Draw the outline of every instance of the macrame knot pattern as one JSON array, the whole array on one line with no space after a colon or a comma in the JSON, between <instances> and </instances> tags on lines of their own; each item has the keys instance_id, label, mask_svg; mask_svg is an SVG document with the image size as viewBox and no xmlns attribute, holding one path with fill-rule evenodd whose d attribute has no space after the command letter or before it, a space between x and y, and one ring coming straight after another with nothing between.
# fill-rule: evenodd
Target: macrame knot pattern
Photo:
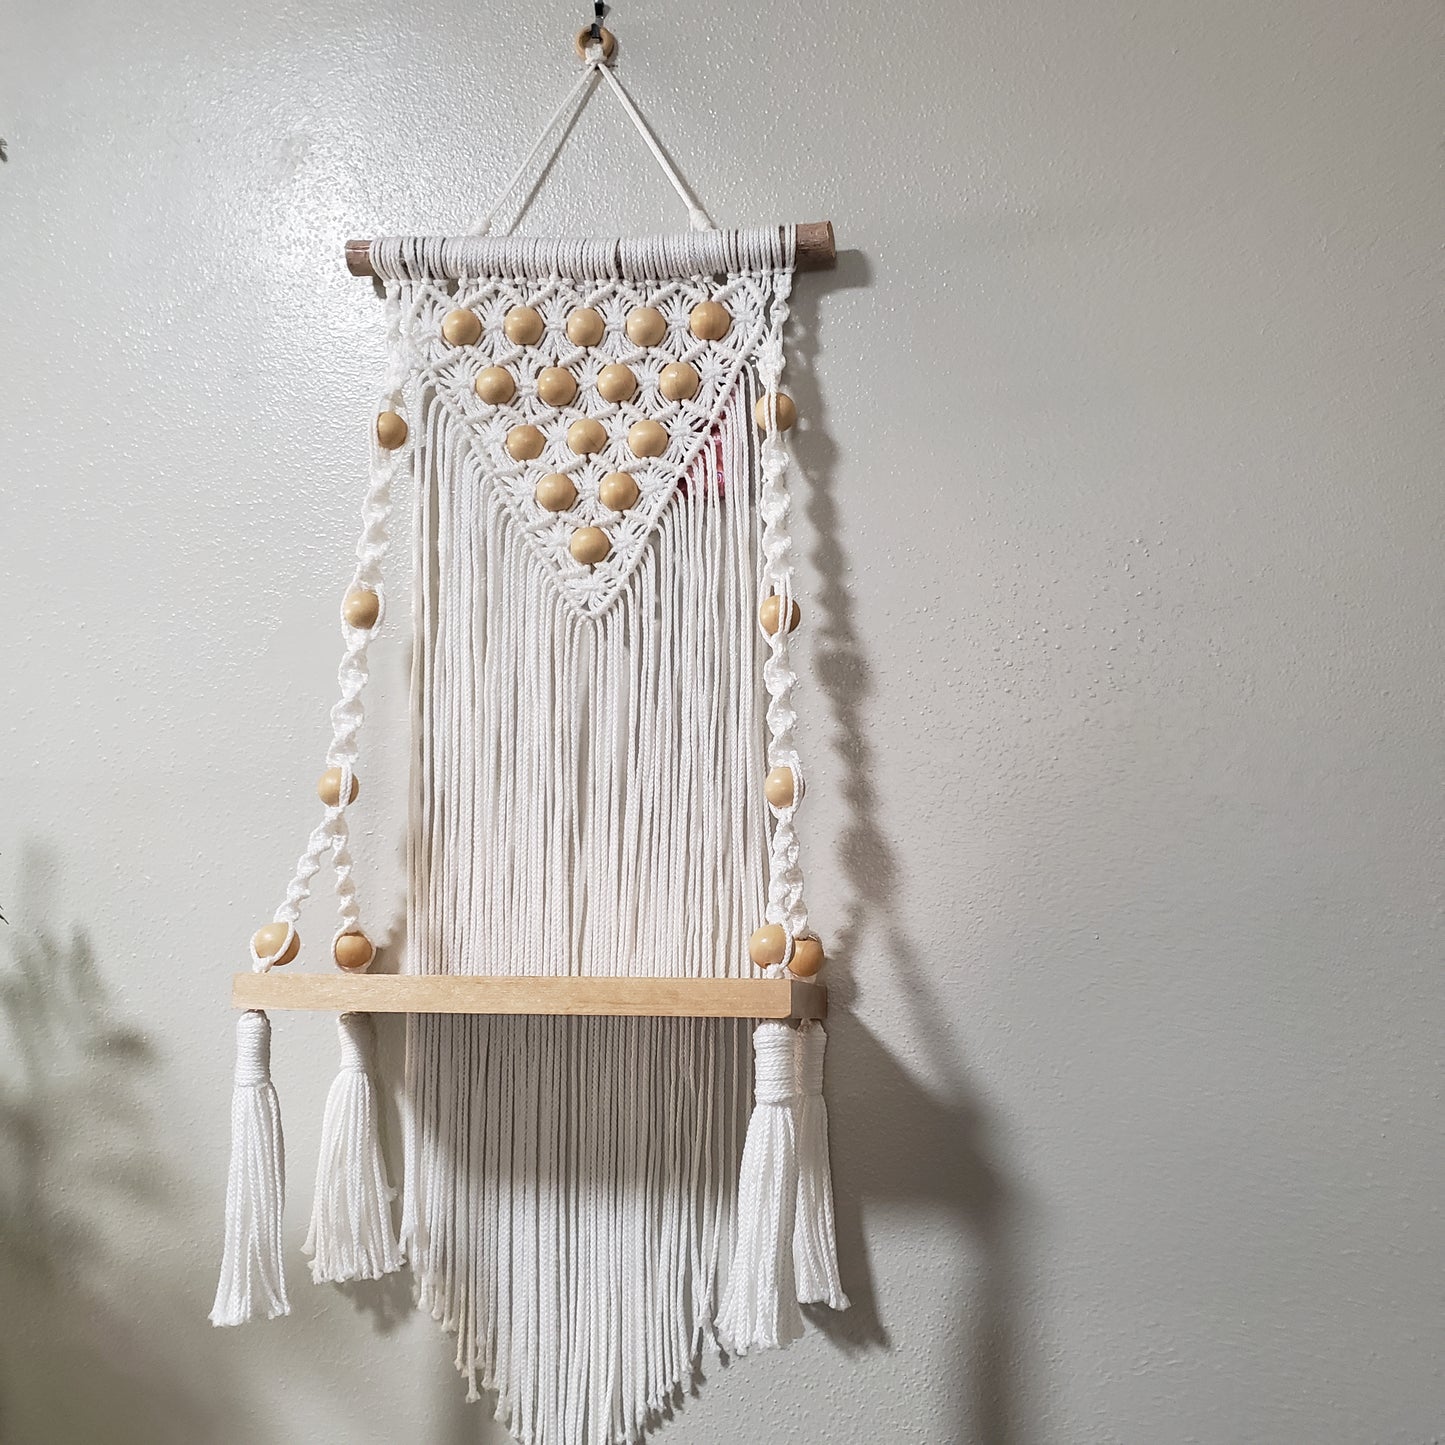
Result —
<instances>
[{"instance_id":1,"label":"macrame knot pattern","mask_svg":"<svg viewBox=\"0 0 1445 1445\"><path fill-rule=\"evenodd\" d=\"M247 1011L240 1016L237 1027L237 1048L234 1072L234 1086L239 1089L259 1087L270 1084L271 1026L265 1013L258 1011Z\"/></svg>"}]
</instances>

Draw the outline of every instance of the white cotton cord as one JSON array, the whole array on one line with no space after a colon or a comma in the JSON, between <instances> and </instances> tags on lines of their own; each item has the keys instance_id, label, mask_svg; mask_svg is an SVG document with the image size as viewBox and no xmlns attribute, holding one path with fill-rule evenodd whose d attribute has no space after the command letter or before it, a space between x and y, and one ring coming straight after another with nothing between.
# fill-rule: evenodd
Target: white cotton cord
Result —
<instances>
[{"instance_id":1,"label":"white cotton cord","mask_svg":"<svg viewBox=\"0 0 1445 1445\"><path fill-rule=\"evenodd\" d=\"M751 1351L782 1346L802 1335L802 1321L796 1298L792 1245L798 1185L794 1111L797 1087L793 1029L780 1021L763 1021L754 1031L755 1102L745 1144L738 1183L736 1243L717 1323L720 1336L731 1352L743 1356Z\"/></svg>"},{"instance_id":2,"label":"white cotton cord","mask_svg":"<svg viewBox=\"0 0 1445 1445\"><path fill-rule=\"evenodd\" d=\"M231 1119L232 1149L228 1173L223 1254L220 1276L210 1319L215 1326L235 1326L259 1317L268 1319L289 1313L282 1255L282 1228L285 1186L284 1145L278 1099L270 1077L270 1024L263 1011L246 1011L239 1017Z\"/></svg>"},{"instance_id":3,"label":"white cotton cord","mask_svg":"<svg viewBox=\"0 0 1445 1445\"><path fill-rule=\"evenodd\" d=\"M316 1283L374 1279L399 1269L403 1261L392 1219L391 1204L396 1194L388 1179L380 1142L380 1111L374 1077L374 1032L369 1014L347 1013L337 1019L341 1051L340 1069L326 1100L311 1223L303 1251L311 1257L311 1273Z\"/></svg>"},{"instance_id":4,"label":"white cotton cord","mask_svg":"<svg viewBox=\"0 0 1445 1445\"><path fill-rule=\"evenodd\" d=\"M466 229L469 236L483 236L489 234L497 212L533 167L538 155L565 116L580 114L590 98L594 77L600 75L618 99L635 128L688 212L692 230L715 230L714 224L663 150L644 118L605 60L600 42L593 41L586 46L584 70L548 120L519 164L486 211Z\"/></svg>"},{"instance_id":5,"label":"white cotton cord","mask_svg":"<svg viewBox=\"0 0 1445 1445\"><path fill-rule=\"evenodd\" d=\"M543 146L565 116L585 105L585 94L594 81L595 71L601 67L588 64L546 123L521 161L486 211L466 229L467 235L485 235L489 233L497 211L529 172Z\"/></svg>"},{"instance_id":6,"label":"white cotton cord","mask_svg":"<svg viewBox=\"0 0 1445 1445\"><path fill-rule=\"evenodd\" d=\"M661 147L631 98L608 66L594 62L606 83L617 97L641 137L681 201L688 211L691 225L694 230L714 229L714 223L693 195Z\"/></svg>"},{"instance_id":7,"label":"white cotton cord","mask_svg":"<svg viewBox=\"0 0 1445 1445\"><path fill-rule=\"evenodd\" d=\"M840 1283L828 1138L828 1115L822 1087L827 1033L820 1022L804 1022L795 1033L798 1092L796 1127L798 1178L797 1204L792 1244L797 1298L800 1303L822 1303L837 1311L850 1305Z\"/></svg>"}]
</instances>

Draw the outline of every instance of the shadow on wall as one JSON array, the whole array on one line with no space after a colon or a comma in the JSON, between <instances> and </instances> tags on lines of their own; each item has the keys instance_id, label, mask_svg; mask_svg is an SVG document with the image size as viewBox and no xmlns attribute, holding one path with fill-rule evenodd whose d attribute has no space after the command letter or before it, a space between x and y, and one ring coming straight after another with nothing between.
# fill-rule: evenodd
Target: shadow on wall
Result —
<instances>
[{"instance_id":1,"label":"shadow on wall","mask_svg":"<svg viewBox=\"0 0 1445 1445\"><path fill-rule=\"evenodd\" d=\"M938 1348L942 1359L965 1361L956 1404L957 1439L970 1445L1009 1445L1019 1437L1016 1402L1020 1382L1015 1313L1019 1270L1013 1244L1018 1198L997 1160L987 1119L945 1024L949 1011L932 996L931 977L894 906L900 890L898 863L878 823L875 772L865 710L873 680L858 637L832 482L837 455L814 370L819 328L819 299L826 290L866 287L871 273L863 253L843 250L831 279L808 277L793 293L787 385L806 424L793 440L815 546L814 667L832 714L848 821L837 850L851 893L843 926L830 929L829 993L838 1007L830 1023L828 1094L834 1108L833 1151L841 1270L853 1304L848 1312L809 1311L816 1324L845 1351L892 1347L867 1256L860 1203L877 1199L930 1207L954 1216L960 1228L959 1303L955 1338ZM905 983L914 1037L940 1090L928 1090L895 1059L849 1008L858 992L855 964L863 938L886 939L886 967Z\"/></svg>"},{"instance_id":2,"label":"shadow on wall","mask_svg":"<svg viewBox=\"0 0 1445 1445\"><path fill-rule=\"evenodd\" d=\"M146 1442L201 1438L227 1401L215 1378L204 1379L204 1404L192 1398L192 1382L164 1355L145 1319L154 1301L143 1288L126 1288L148 1261L134 1259L135 1241L158 1237L157 1219L166 1216L169 1182L153 1141L146 1094L157 1060L147 1036L121 1018L109 995L86 934L26 933L24 916L53 916L40 902L51 867L34 851L23 860L0 950L0 1211L0 1440Z\"/></svg>"}]
</instances>

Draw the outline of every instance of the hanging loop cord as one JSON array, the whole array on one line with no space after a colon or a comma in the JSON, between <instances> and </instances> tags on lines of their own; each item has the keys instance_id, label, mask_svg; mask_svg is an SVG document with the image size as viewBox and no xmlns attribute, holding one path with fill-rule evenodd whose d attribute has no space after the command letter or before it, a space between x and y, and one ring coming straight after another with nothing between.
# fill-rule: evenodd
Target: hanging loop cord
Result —
<instances>
[{"instance_id":1,"label":"hanging loop cord","mask_svg":"<svg viewBox=\"0 0 1445 1445\"><path fill-rule=\"evenodd\" d=\"M532 169L539 154L564 117L575 120L590 98L596 77L600 75L613 92L679 198L687 209L691 228L699 231L717 228L666 155L636 105L613 73L606 59L601 41L593 38L586 45L584 71L553 113L520 163L486 212L467 229L467 235L488 235L497 211ZM503 234L510 234L510 225Z\"/></svg>"}]
</instances>

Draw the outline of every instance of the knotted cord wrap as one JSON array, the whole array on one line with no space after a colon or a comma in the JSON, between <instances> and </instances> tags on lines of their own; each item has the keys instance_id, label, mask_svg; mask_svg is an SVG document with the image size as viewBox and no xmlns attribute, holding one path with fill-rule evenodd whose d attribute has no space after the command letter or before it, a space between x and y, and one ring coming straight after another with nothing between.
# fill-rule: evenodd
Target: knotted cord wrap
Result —
<instances>
[{"instance_id":1,"label":"knotted cord wrap","mask_svg":"<svg viewBox=\"0 0 1445 1445\"><path fill-rule=\"evenodd\" d=\"M400 1269L403 1260L389 1208L396 1195L390 1183L380 1145L378 1096L373 1076L374 1033L370 1015L351 1013L338 1017L341 1059L339 1072L329 1091L324 1114L312 1218L304 1249L311 1258L311 1275L317 1283L373 1279Z\"/></svg>"},{"instance_id":2,"label":"knotted cord wrap","mask_svg":"<svg viewBox=\"0 0 1445 1445\"><path fill-rule=\"evenodd\" d=\"M827 1109L822 1090L827 1031L819 1023L803 1023L795 1032L798 1081L797 1140L798 1191L793 1246L797 1298L800 1303L822 1303L837 1311L850 1305L839 1278L828 1135Z\"/></svg>"},{"instance_id":3,"label":"knotted cord wrap","mask_svg":"<svg viewBox=\"0 0 1445 1445\"><path fill-rule=\"evenodd\" d=\"M232 1146L227 1185L224 1243L220 1277L210 1319L215 1326L235 1326L259 1317L268 1319L289 1313L282 1257L282 1226L285 1186L284 1146L278 1099L270 1077L270 1024L264 1012L247 1010L239 1018L231 1116Z\"/></svg>"},{"instance_id":4,"label":"knotted cord wrap","mask_svg":"<svg viewBox=\"0 0 1445 1445\"><path fill-rule=\"evenodd\" d=\"M744 1355L752 1351L783 1346L802 1334L802 1319L796 1299L792 1246L797 1198L797 1166L794 1111L797 1094L797 1072L794 1030L784 1023L765 1020L754 1030L754 1102L739 1175L736 1243L717 1323L720 1337L733 1354Z\"/></svg>"}]
</instances>

